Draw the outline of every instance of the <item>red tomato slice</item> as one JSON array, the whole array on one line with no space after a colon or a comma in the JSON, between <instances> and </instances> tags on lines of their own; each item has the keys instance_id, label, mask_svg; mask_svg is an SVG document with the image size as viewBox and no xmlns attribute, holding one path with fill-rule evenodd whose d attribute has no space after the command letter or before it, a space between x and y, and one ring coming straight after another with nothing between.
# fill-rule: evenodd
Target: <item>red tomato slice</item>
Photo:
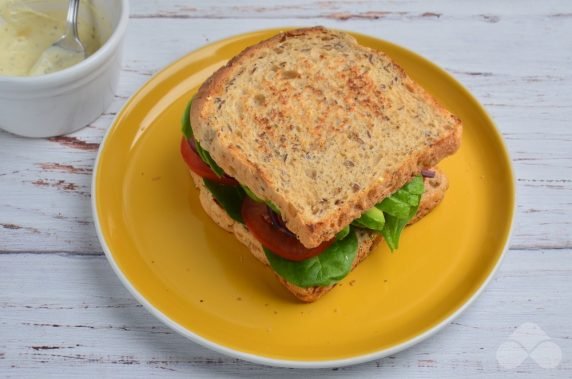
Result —
<instances>
[{"instance_id":1,"label":"red tomato slice","mask_svg":"<svg viewBox=\"0 0 572 379\"><path fill-rule=\"evenodd\" d=\"M189 168L195 173L203 178L208 179L220 184L227 185L236 185L240 184L233 178L227 176L219 177L199 156L191 147L189 141L183 137L181 141L180 149L183 157Z\"/></svg>"},{"instance_id":2,"label":"red tomato slice","mask_svg":"<svg viewBox=\"0 0 572 379\"><path fill-rule=\"evenodd\" d=\"M246 197L242 205L241 213L244 221L249 230L262 245L277 255L285 259L293 261L299 261L313 257L318 255L333 243L335 239L324 242L317 247L309 249L303 246L296 238L273 226L268 213L266 204L262 203L256 202L248 197Z\"/></svg>"}]
</instances>

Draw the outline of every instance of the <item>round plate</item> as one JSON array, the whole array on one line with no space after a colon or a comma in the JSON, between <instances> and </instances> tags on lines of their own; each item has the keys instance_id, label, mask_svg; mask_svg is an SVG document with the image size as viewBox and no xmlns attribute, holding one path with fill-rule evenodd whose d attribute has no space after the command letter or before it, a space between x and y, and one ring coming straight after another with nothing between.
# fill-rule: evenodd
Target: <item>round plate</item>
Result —
<instances>
[{"instance_id":1,"label":"round plate","mask_svg":"<svg viewBox=\"0 0 572 379\"><path fill-rule=\"evenodd\" d=\"M293 367L332 367L358 363L392 354L426 338L459 314L479 293L493 274L507 245L514 212L514 181L509 159L501 138L487 114L466 89L434 64L403 48L375 38L354 34L361 44L386 52L426 89L463 120L464 132L461 150L440 165L449 177L450 187L442 204L429 215L403 233L399 250L391 254L383 243L329 294L313 304L300 304L278 283L271 272L257 261L235 238L218 227L203 211L184 162L179 155L180 121L186 104L204 80L229 59L245 48L280 32L276 29L244 34L217 42L190 53L151 78L126 104L109 130L99 151L92 188L94 217L101 243L111 264L126 286L142 304L169 326L198 343L233 356L264 364Z\"/></svg>"}]
</instances>

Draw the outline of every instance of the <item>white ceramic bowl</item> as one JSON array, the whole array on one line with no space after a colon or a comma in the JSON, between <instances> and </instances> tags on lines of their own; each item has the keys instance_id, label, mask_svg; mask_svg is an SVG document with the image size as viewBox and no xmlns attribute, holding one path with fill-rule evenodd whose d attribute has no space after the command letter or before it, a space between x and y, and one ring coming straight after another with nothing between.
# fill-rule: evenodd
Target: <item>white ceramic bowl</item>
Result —
<instances>
[{"instance_id":1,"label":"white ceramic bowl","mask_svg":"<svg viewBox=\"0 0 572 379\"><path fill-rule=\"evenodd\" d=\"M0 76L0 128L17 135L29 137L48 137L70 133L85 126L100 116L111 103L118 80L121 64L122 47L129 15L128 0L92 0L94 7L110 23L112 32L108 38L98 50L84 61L67 69L46 75L31 77L12 77ZM62 4L67 10L67 1Z\"/></svg>"}]
</instances>

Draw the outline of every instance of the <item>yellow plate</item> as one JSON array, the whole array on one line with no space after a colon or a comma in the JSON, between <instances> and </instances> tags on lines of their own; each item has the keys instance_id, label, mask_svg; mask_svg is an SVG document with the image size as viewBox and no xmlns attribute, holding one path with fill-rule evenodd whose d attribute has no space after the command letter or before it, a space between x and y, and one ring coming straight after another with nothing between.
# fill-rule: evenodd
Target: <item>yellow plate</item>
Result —
<instances>
[{"instance_id":1,"label":"yellow plate","mask_svg":"<svg viewBox=\"0 0 572 379\"><path fill-rule=\"evenodd\" d=\"M399 250L392 255L384 245L380 247L333 291L314 304L299 304L279 285L271 273L252 257L244 246L213 223L203 211L185 165L179 155L180 119L186 104L201 83L217 68L246 47L277 33L276 29L244 34L217 42L190 53L153 77L126 104L105 137L96 164L92 191L95 222L101 243L114 269L136 298L165 323L196 342L233 356L264 364L294 367L330 367L357 363L394 353L422 340L447 323L472 301L491 277L507 245L514 213L514 183L509 158L500 136L488 115L466 89L434 64L399 46L371 37L356 35L361 44L385 51L464 122L463 142L460 151L440 164L449 177L450 187L444 201L434 212L404 232Z\"/></svg>"}]
</instances>

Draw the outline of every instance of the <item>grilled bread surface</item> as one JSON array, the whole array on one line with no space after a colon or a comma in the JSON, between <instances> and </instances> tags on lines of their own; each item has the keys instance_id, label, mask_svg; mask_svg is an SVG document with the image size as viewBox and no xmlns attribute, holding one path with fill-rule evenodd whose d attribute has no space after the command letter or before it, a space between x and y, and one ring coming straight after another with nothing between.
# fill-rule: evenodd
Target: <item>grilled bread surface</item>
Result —
<instances>
[{"instance_id":1,"label":"grilled bread surface","mask_svg":"<svg viewBox=\"0 0 572 379\"><path fill-rule=\"evenodd\" d=\"M431 167L458 149L462 131L461 121L444 108L384 53L360 45L349 34L318 27L285 32L246 49L208 79L199 90L193 102L190 118L195 137L225 171L252 190L256 195L277 205L287 226L306 247L314 247L329 239L368 209L404 185L422 169Z\"/></svg>"}]
</instances>

